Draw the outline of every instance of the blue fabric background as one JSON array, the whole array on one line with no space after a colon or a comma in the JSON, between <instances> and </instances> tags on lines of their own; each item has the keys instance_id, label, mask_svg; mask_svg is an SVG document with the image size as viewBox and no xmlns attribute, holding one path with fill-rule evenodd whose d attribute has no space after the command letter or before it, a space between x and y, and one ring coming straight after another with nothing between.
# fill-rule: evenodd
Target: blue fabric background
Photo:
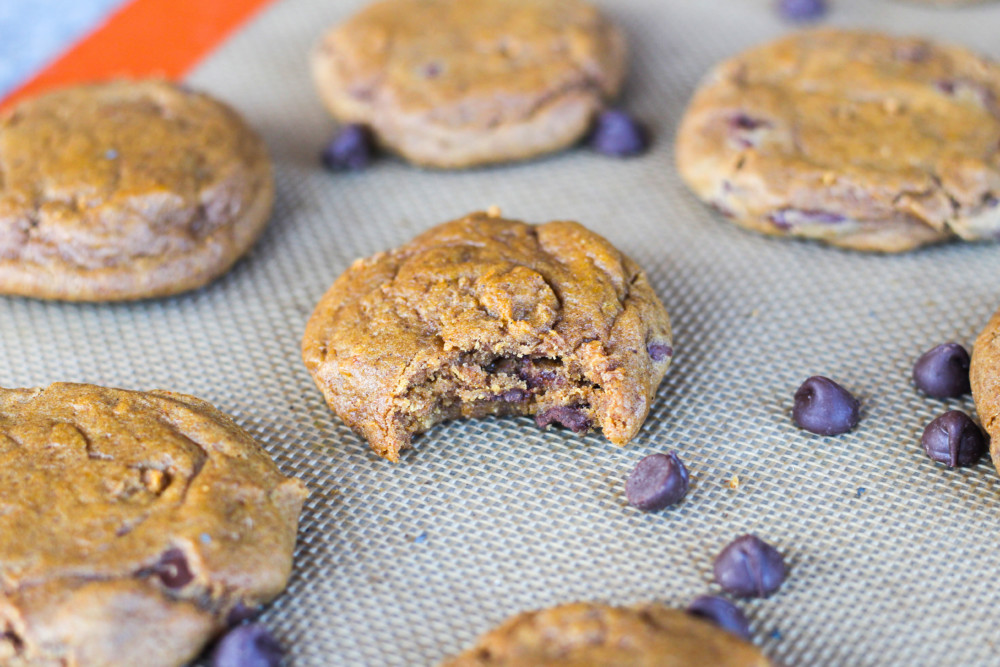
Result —
<instances>
[{"instance_id":1,"label":"blue fabric background","mask_svg":"<svg viewBox=\"0 0 1000 667\"><path fill-rule=\"evenodd\" d=\"M0 0L0 98L64 51L66 47L102 23L109 14L128 0Z\"/></svg>"}]
</instances>

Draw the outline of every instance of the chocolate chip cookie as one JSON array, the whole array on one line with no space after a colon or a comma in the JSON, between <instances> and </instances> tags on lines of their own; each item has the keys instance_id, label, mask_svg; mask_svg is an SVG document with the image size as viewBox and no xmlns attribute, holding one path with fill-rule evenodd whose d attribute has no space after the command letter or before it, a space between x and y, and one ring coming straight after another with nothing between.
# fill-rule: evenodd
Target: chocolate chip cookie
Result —
<instances>
[{"instance_id":1,"label":"chocolate chip cookie","mask_svg":"<svg viewBox=\"0 0 1000 667\"><path fill-rule=\"evenodd\" d=\"M578 433L597 427L615 444L625 444L638 432L672 357L669 317L642 270L604 239L575 222L553 222L536 226L480 212L430 229L403 247L355 262L322 297L308 324L302 344L304 361L331 408L381 456L396 462L413 437L443 420L498 415L533 415L539 427L557 423Z\"/></svg>"},{"instance_id":2,"label":"chocolate chip cookie","mask_svg":"<svg viewBox=\"0 0 1000 667\"><path fill-rule=\"evenodd\" d=\"M415 163L432 167L453 168L523 159L567 147L585 134L597 109L619 92L625 73L625 40L621 31L593 7L579 0L381 0L328 31L314 52L311 65L318 90L329 111L341 122L369 124L381 144Z\"/></svg>"},{"instance_id":3,"label":"chocolate chip cookie","mask_svg":"<svg viewBox=\"0 0 1000 667\"><path fill-rule=\"evenodd\" d=\"M1000 66L964 49L915 38L893 37L870 32L828 29L797 33L750 50L716 67L708 74L693 99L679 129L676 158L682 176L697 195L740 225L768 234L806 237L857 250L894 252L957 237L969 241L998 238L1000 226Z\"/></svg>"},{"instance_id":4,"label":"chocolate chip cookie","mask_svg":"<svg viewBox=\"0 0 1000 667\"><path fill-rule=\"evenodd\" d=\"M998 310L978 337L974 345L970 368L970 383L979 419L984 429L990 437L989 451L997 470L1000 471L1000 310Z\"/></svg>"},{"instance_id":5,"label":"chocolate chip cookie","mask_svg":"<svg viewBox=\"0 0 1000 667\"><path fill-rule=\"evenodd\" d=\"M231 108L205 95L162 81L119 81L67 88L26 100L0 115L0 294L80 301L126 300L168 295L200 287L227 271L252 245L269 219L274 193L270 162L263 142Z\"/></svg>"},{"instance_id":6,"label":"chocolate chip cookie","mask_svg":"<svg viewBox=\"0 0 1000 667\"><path fill-rule=\"evenodd\" d=\"M79 384L55 384L43 389L0 389L0 590L0 664L12 666L87 665L135 665L171 667L187 663L227 621L227 616L269 601L283 590L290 574L298 515L306 492L301 482L283 476L266 453L230 419L200 399L168 392L136 392Z\"/></svg>"},{"instance_id":7,"label":"chocolate chip cookie","mask_svg":"<svg viewBox=\"0 0 1000 667\"><path fill-rule=\"evenodd\" d=\"M515 616L480 638L476 646L454 659L443 663L442 667L581 665L614 665L618 667L765 667L771 664L756 647L731 633L688 613L658 605L633 608L623 608L597 604L573 603Z\"/></svg>"}]
</instances>

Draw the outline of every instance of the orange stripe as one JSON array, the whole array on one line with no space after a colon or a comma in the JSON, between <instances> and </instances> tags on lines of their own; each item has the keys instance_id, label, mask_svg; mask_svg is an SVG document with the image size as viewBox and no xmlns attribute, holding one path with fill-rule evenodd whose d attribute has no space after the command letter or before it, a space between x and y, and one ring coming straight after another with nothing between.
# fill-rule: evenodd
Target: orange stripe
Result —
<instances>
[{"instance_id":1,"label":"orange stripe","mask_svg":"<svg viewBox=\"0 0 1000 667\"><path fill-rule=\"evenodd\" d=\"M140 77L157 76L173 79L181 77L205 55L258 10L274 0L133 0L109 17L106 23L74 45L34 77L16 89L0 103L0 108L8 106L18 100L47 89L70 84L121 77Z\"/></svg>"}]
</instances>

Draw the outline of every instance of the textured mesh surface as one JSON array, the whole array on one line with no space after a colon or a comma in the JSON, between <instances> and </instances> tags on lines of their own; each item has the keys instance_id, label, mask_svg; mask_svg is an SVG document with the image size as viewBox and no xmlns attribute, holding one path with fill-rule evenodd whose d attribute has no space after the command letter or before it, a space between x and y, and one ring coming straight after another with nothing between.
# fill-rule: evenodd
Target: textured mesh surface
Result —
<instances>
[{"instance_id":1,"label":"textured mesh surface","mask_svg":"<svg viewBox=\"0 0 1000 667\"><path fill-rule=\"evenodd\" d=\"M946 408L972 409L971 399L942 402L920 396L908 380L912 362L927 347L949 339L969 344L1000 301L1000 247L947 245L902 256L872 256L755 236L721 220L686 192L671 162L677 121L700 75L722 57L785 31L765 0L605 1L606 8L628 31L634 51L625 105L650 122L656 147L643 158L617 162L580 149L527 164L455 173L428 172L388 159L361 175L331 175L318 168L317 152L334 128L311 90L306 53L326 25L355 11L355 0L287 0L267 9L200 67L190 81L234 103L267 138L277 163L278 199L273 222L250 256L216 284L182 297L127 305L76 305L0 299L0 382L11 387L67 380L192 392L231 413L270 450L284 470L310 485L291 586L263 618L289 647L291 665L417 665L437 662L513 612L580 599L626 604L654 600L676 605L713 590L711 559L732 537L753 530L785 552L792 574L777 596L743 604L762 649L783 664L996 664L1000 659L992 575L1000 570L1000 479L986 460L971 469L950 471L924 457L918 441L923 425ZM524 418L456 422L435 428L396 466L380 460L326 408L299 358L299 339L315 302L351 260L399 244L432 225L493 204L523 220L577 219L606 236L647 269L675 327L676 358L645 426L631 446L620 450L596 435L578 438L557 430L541 432ZM1000 6L944 11L871 0L840 0L831 22L940 36L999 56ZM854 433L830 439L799 432L790 421L791 396L802 379L816 373L831 375L863 399L863 422ZM625 506L623 480L642 455L677 450L692 472L693 486L685 502L666 512L646 515Z\"/></svg>"}]
</instances>

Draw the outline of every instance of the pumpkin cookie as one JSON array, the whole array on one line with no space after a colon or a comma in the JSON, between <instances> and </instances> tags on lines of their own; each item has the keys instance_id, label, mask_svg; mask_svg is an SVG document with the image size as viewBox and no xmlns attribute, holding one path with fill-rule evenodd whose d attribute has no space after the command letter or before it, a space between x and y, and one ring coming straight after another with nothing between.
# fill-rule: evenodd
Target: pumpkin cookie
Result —
<instances>
[{"instance_id":1,"label":"pumpkin cookie","mask_svg":"<svg viewBox=\"0 0 1000 667\"><path fill-rule=\"evenodd\" d=\"M580 0L381 0L327 32L311 58L314 78L323 101L338 121L369 124L381 144L417 164L448 169L527 158L567 147L587 132L595 112L618 93L625 74L625 41L621 31L591 6Z\"/></svg>"},{"instance_id":2,"label":"pumpkin cookie","mask_svg":"<svg viewBox=\"0 0 1000 667\"><path fill-rule=\"evenodd\" d=\"M234 110L209 97L163 81L120 81L62 89L20 103L0 116L0 294L78 301L128 300L174 294L202 286L227 271L252 245L269 219L274 193L270 162L263 143Z\"/></svg>"},{"instance_id":3,"label":"pumpkin cookie","mask_svg":"<svg viewBox=\"0 0 1000 667\"><path fill-rule=\"evenodd\" d=\"M691 614L659 605L631 608L623 608L597 604L571 603L544 610L519 614L480 638L476 646L454 659L443 663L442 667L456 667L590 665L613 665L621 667L768 667L771 663L752 644Z\"/></svg>"},{"instance_id":4,"label":"pumpkin cookie","mask_svg":"<svg viewBox=\"0 0 1000 667\"><path fill-rule=\"evenodd\" d=\"M811 238L858 250L897 252L956 237L966 240L996 239L1000 226L1000 66L966 50L921 39L893 37L869 32L828 29L802 32L750 50L716 67L704 80L679 127L676 162L683 177L697 195L740 225L769 234Z\"/></svg>"},{"instance_id":5,"label":"pumpkin cookie","mask_svg":"<svg viewBox=\"0 0 1000 667\"><path fill-rule=\"evenodd\" d=\"M970 383L979 419L984 429L990 437L990 453L995 466L1000 472L1000 311L996 312L977 339L974 346L970 367Z\"/></svg>"},{"instance_id":6,"label":"pumpkin cookie","mask_svg":"<svg viewBox=\"0 0 1000 667\"><path fill-rule=\"evenodd\" d=\"M44 389L0 389L0 612L0 664L12 666L87 665L135 665L171 667L188 663L226 622L229 615L270 601L283 590L290 574L298 515L305 495L303 484L283 476L266 453L230 419L200 399L167 392L136 392L79 384L54 384Z\"/></svg>"},{"instance_id":7,"label":"pumpkin cookie","mask_svg":"<svg viewBox=\"0 0 1000 667\"><path fill-rule=\"evenodd\" d=\"M490 415L533 415L541 427L556 423L579 433L597 427L615 444L625 444L638 432L672 357L671 333L667 314L641 269L602 238L575 222L553 222L535 226L478 212L429 230L401 248L356 261L323 296L310 319L303 340L303 359L329 404L346 423L366 438L376 453L395 462L414 436L445 420Z\"/></svg>"}]
</instances>

